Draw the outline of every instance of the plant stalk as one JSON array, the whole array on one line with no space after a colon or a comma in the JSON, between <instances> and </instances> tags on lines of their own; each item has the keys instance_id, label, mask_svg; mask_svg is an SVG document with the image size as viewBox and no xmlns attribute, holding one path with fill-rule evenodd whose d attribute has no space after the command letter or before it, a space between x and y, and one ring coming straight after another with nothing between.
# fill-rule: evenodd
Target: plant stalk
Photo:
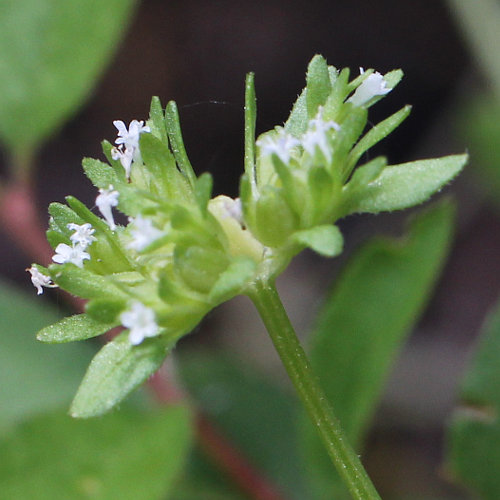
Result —
<instances>
[{"instance_id":1,"label":"plant stalk","mask_svg":"<svg viewBox=\"0 0 500 500\"><path fill-rule=\"evenodd\" d=\"M302 402L319 433L325 447L332 461L354 499L359 500L381 500L379 496L357 455L348 442L338 420L334 415L331 407L323 392L292 326L275 287L274 283L258 281L248 294L258 311L267 329L284 366Z\"/></svg>"}]
</instances>

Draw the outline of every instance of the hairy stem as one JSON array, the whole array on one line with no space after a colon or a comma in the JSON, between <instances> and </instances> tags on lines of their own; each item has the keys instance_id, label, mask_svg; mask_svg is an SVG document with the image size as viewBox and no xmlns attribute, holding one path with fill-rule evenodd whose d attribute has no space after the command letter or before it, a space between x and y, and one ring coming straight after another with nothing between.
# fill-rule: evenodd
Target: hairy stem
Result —
<instances>
[{"instance_id":1,"label":"hairy stem","mask_svg":"<svg viewBox=\"0 0 500 500\"><path fill-rule=\"evenodd\" d=\"M288 374L302 402L319 433L325 447L332 461L354 499L365 500L381 500L358 457L346 439L339 422L334 415L332 409L323 392L292 326L275 287L274 283L258 281L248 294L260 314Z\"/></svg>"}]
</instances>

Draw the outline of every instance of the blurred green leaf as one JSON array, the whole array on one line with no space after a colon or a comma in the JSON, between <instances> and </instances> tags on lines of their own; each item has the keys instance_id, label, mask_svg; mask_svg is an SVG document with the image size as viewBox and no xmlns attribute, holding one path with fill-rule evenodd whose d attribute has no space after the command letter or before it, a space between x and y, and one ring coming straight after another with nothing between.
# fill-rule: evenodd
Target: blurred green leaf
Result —
<instances>
[{"instance_id":1,"label":"blurred green leaf","mask_svg":"<svg viewBox=\"0 0 500 500\"><path fill-rule=\"evenodd\" d=\"M465 375L460 392L461 406L455 410L448 432L448 445L447 468L457 480L475 490L485 500L497 500L500 496L500 443L500 327L500 305L498 305L485 324L476 352L470 366Z\"/></svg>"},{"instance_id":2,"label":"blurred green leaf","mask_svg":"<svg viewBox=\"0 0 500 500\"><path fill-rule=\"evenodd\" d=\"M3 0L0 4L0 84L0 138L13 155L24 157L28 155L57 128L75 113L89 94L106 65L110 60L132 12L134 0Z\"/></svg>"},{"instance_id":3,"label":"blurred green leaf","mask_svg":"<svg viewBox=\"0 0 500 500\"><path fill-rule=\"evenodd\" d=\"M165 410L153 412L126 411L90 421L78 421L59 413L38 417L18 427L12 435L0 442L0 494L2 498L47 500L60 499L85 499L156 500L164 498L183 469L191 438L189 411L183 407L172 407Z\"/></svg>"},{"instance_id":4,"label":"blurred green leaf","mask_svg":"<svg viewBox=\"0 0 500 500\"><path fill-rule=\"evenodd\" d=\"M203 411L235 446L260 470L270 478L291 498L301 500L309 497L305 492L302 477L302 465L298 455L295 428L296 403L294 399L244 364L219 353L206 351L202 352L189 352L181 353L179 365L181 377Z\"/></svg>"},{"instance_id":5,"label":"blurred green leaf","mask_svg":"<svg viewBox=\"0 0 500 500\"><path fill-rule=\"evenodd\" d=\"M451 10L467 38L474 52L475 60L479 62L481 69L490 80L496 94L497 99L500 99L500 58L497 50L500 45L500 37L499 33L500 19L500 3L496 0L476 0L472 2L469 0L448 0Z\"/></svg>"},{"instance_id":6,"label":"blurred green leaf","mask_svg":"<svg viewBox=\"0 0 500 500\"><path fill-rule=\"evenodd\" d=\"M500 119L500 101L483 95L472 99L458 111L457 129L460 135L470 149L470 154L473 161L473 169L480 174L483 190L490 196L490 200L498 207L500 207Z\"/></svg>"},{"instance_id":7,"label":"blurred green leaf","mask_svg":"<svg viewBox=\"0 0 500 500\"><path fill-rule=\"evenodd\" d=\"M233 481L228 481L228 475L214 463L213 457L209 457L198 442L191 452L181 478L175 484L172 489L168 498L170 500L248 500L248 496L243 493Z\"/></svg>"},{"instance_id":8,"label":"blurred green leaf","mask_svg":"<svg viewBox=\"0 0 500 500\"><path fill-rule=\"evenodd\" d=\"M432 195L455 177L465 165L468 159L467 155L462 154L433 159L415 161L398 165L392 165L385 168L380 175L362 189L352 190L349 182L344 189L344 206L343 210L345 214L358 213L374 213L404 209L426 201Z\"/></svg>"},{"instance_id":9,"label":"blurred green leaf","mask_svg":"<svg viewBox=\"0 0 500 500\"><path fill-rule=\"evenodd\" d=\"M131 345L128 337L129 333L127 329L103 347L93 359L78 390L70 409L70 413L73 417L84 418L98 416L104 414L121 401L142 383L160 367L166 356L170 347L162 337L147 339L139 345Z\"/></svg>"},{"instance_id":10,"label":"blurred green leaf","mask_svg":"<svg viewBox=\"0 0 500 500\"><path fill-rule=\"evenodd\" d=\"M1 340L0 357L0 432L17 420L69 404L94 350L88 343L51 346L38 342L35 337L36 332L47 325L60 320L60 314L46 301L35 296L33 291L33 297L17 292L12 285L0 282L0 336Z\"/></svg>"},{"instance_id":11,"label":"blurred green leaf","mask_svg":"<svg viewBox=\"0 0 500 500\"><path fill-rule=\"evenodd\" d=\"M351 443L359 449L394 358L406 336L424 308L448 253L452 232L454 209L449 202L445 201L420 214L412 223L408 237L397 239L379 237L369 242L352 257L323 308L311 338L311 363ZM323 450L313 427L304 417L303 436L306 460L312 483L317 487L318 498L337 498L334 493L341 481L333 475L329 459ZM340 488L335 493L341 498Z\"/></svg>"}]
</instances>

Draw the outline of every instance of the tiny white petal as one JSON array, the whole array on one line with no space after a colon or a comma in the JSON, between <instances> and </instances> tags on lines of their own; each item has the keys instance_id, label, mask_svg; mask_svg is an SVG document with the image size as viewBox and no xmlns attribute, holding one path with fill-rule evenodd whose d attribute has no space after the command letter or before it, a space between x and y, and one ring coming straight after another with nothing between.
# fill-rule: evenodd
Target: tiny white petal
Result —
<instances>
[{"instance_id":1,"label":"tiny white petal","mask_svg":"<svg viewBox=\"0 0 500 500\"><path fill-rule=\"evenodd\" d=\"M151 243L165 234L164 232L154 227L151 220L143 217L139 215L135 218L128 218L131 226L131 231L132 241L126 246L137 251L141 251L151 244Z\"/></svg>"},{"instance_id":2,"label":"tiny white petal","mask_svg":"<svg viewBox=\"0 0 500 500\"><path fill-rule=\"evenodd\" d=\"M241 225L243 225L243 213L241 199L238 197L234 199L228 198L224 199L223 206L228 216L234 218Z\"/></svg>"},{"instance_id":3,"label":"tiny white petal","mask_svg":"<svg viewBox=\"0 0 500 500\"><path fill-rule=\"evenodd\" d=\"M150 133L150 127L144 125L144 121L131 120L128 129L123 121L119 120L116 120L112 122L118 131L118 136L114 143L120 146L112 148L112 157L115 161L119 159L125 170L128 179L130 176L131 165L133 161L139 161L141 158L139 146L139 138L142 133Z\"/></svg>"},{"instance_id":4,"label":"tiny white petal","mask_svg":"<svg viewBox=\"0 0 500 500\"><path fill-rule=\"evenodd\" d=\"M386 94L393 90L386 86L386 82L383 76L378 71L369 75L360 85L356 90L353 95L349 98L347 102L350 102L356 106L360 106L364 105L376 96L381 96Z\"/></svg>"},{"instance_id":5,"label":"tiny white petal","mask_svg":"<svg viewBox=\"0 0 500 500\"><path fill-rule=\"evenodd\" d=\"M31 280L33 285L37 290L37 296L43 293L42 287L56 288L58 285L54 284L51 278L47 276L40 272L37 268L32 266L32 267L25 270L31 274Z\"/></svg>"},{"instance_id":6,"label":"tiny white petal","mask_svg":"<svg viewBox=\"0 0 500 500\"><path fill-rule=\"evenodd\" d=\"M331 130L339 131L340 127L335 121L324 121L322 115L323 109L320 107L316 116L308 122L308 129L302 137L301 143L305 150L312 156L315 154L316 148L319 148L328 161L331 159L332 151L331 146L328 140L328 132Z\"/></svg>"},{"instance_id":7,"label":"tiny white petal","mask_svg":"<svg viewBox=\"0 0 500 500\"><path fill-rule=\"evenodd\" d=\"M90 223L86 223L82 225L79 225L74 223L70 223L67 225L68 229L75 231L70 237L71 242L75 245L80 245L84 249L88 247L92 242L98 240L93 235L95 231L92 227Z\"/></svg>"},{"instance_id":8,"label":"tiny white petal","mask_svg":"<svg viewBox=\"0 0 500 500\"><path fill-rule=\"evenodd\" d=\"M71 263L83 269L83 260L90 260L90 255L79 245L70 246L61 242L55 249L56 254L52 258L53 261L60 264Z\"/></svg>"},{"instance_id":9,"label":"tiny white petal","mask_svg":"<svg viewBox=\"0 0 500 500\"><path fill-rule=\"evenodd\" d=\"M284 129L280 129L276 136L267 135L257 141L256 143L260 148L261 154L270 156L275 153L281 160L285 164L289 162L291 150L300 144L299 140L287 133Z\"/></svg>"},{"instance_id":10,"label":"tiny white petal","mask_svg":"<svg viewBox=\"0 0 500 500\"><path fill-rule=\"evenodd\" d=\"M156 322L154 311L138 301L133 301L130 305L129 309L123 312L120 316L120 320L123 326L129 329L129 340L132 345L139 345L144 339L144 338L157 336L159 332L159 328Z\"/></svg>"},{"instance_id":11,"label":"tiny white petal","mask_svg":"<svg viewBox=\"0 0 500 500\"><path fill-rule=\"evenodd\" d=\"M130 177L131 166L134 159L134 150L126 148L123 152L122 146L119 147L114 147L111 151L111 155L114 160L119 160L125 171L126 178L129 179Z\"/></svg>"},{"instance_id":12,"label":"tiny white petal","mask_svg":"<svg viewBox=\"0 0 500 500\"><path fill-rule=\"evenodd\" d=\"M113 185L109 185L108 189L99 189L99 194L96 198L96 204L106 221L111 230L115 230L116 226L112 212L112 207L116 207L118 204L118 199L119 195L118 191L114 190Z\"/></svg>"}]
</instances>

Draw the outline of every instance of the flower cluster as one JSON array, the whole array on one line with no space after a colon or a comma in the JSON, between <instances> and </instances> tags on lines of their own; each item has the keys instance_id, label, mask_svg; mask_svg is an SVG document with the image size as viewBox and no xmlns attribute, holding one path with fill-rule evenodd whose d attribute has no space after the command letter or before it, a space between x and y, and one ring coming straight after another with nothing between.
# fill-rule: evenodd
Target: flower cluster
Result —
<instances>
[{"instance_id":1,"label":"flower cluster","mask_svg":"<svg viewBox=\"0 0 500 500\"><path fill-rule=\"evenodd\" d=\"M50 343L91 338L121 324L126 330L105 346L94 359L75 399L73 414L100 414L114 405L158 368L165 356L179 338L191 331L212 308L238 294L253 294L257 284L274 280L296 254L308 247L324 256L335 256L342 251L343 237L335 224L338 219L355 212L375 213L405 208L424 201L459 172L465 162L464 155L389 166L382 156L360 166L356 165L366 151L396 128L410 114L407 106L365 132L369 107L392 90L403 75L399 70L383 75L368 69L349 82L349 70L338 71L317 55L308 66L307 83L285 124L255 138L255 101L252 75L248 75L245 111L245 169L238 198L212 197L212 177L208 174L196 175L188 159L182 139L176 105L171 101L164 110L158 98L153 98L148 122L133 120L127 128L122 121L113 122L119 132L114 146L106 141L102 147L109 163L86 158L83 162L84 172L99 191L95 203L102 219L74 197L66 197L67 205L52 203L49 208L50 222L47 238L56 252L48 269L35 264L28 270L39 295L45 287L57 287L87 300L85 312L39 331L39 339ZM114 209L126 215L127 225L114 221ZM125 388L119 392L105 389L119 386Z\"/></svg>"}]
</instances>

